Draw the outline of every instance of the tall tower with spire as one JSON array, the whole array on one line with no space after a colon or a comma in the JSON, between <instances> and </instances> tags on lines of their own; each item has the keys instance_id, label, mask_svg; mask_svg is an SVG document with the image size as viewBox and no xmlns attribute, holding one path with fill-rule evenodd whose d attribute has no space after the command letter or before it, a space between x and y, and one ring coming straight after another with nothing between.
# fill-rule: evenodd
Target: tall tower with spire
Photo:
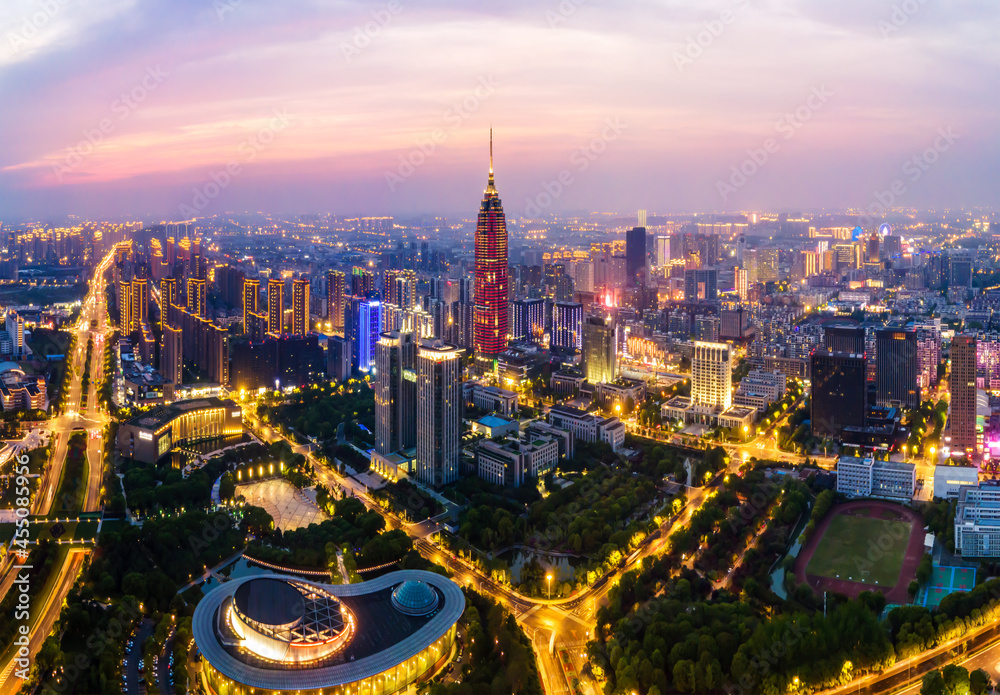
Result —
<instances>
[{"instance_id":1,"label":"tall tower with spire","mask_svg":"<svg viewBox=\"0 0 1000 695\"><path fill-rule=\"evenodd\" d=\"M475 235L474 350L476 358L484 368L492 369L498 356L507 347L508 323L508 237L502 204L495 187L493 161L492 128L490 134L490 164L488 182L480 208Z\"/></svg>"}]
</instances>

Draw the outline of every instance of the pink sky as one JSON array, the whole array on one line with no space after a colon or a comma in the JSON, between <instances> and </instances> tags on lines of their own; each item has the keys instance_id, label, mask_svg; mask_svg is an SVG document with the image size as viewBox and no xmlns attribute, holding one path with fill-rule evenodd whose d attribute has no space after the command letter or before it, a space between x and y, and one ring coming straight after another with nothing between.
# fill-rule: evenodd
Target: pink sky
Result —
<instances>
[{"instance_id":1,"label":"pink sky","mask_svg":"<svg viewBox=\"0 0 1000 695\"><path fill-rule=\"evenodd\" d=\"M38 0L7 0L0 9L6 39L0 54L0 215L153 214L176 217L215 181L226 183L199 212L250 209L291 212L473 214L486 179L489 127L495 128L497 184L509 215L522 216L539 200L545 212L646 209L665 212L861 206L899 178L906 183L898 204L921 207L995 205L1000 150L997 138L1000 9L992 2L933 3L908 0L909 14L889 0L802 0L621 3L595 0L490 3L395 0L388 2L225 0L54 0L48 13ZM915 156L932 158L914 180L902 167ZM731 173L734 166L753 173L742 182Z\"/></svg>"}]
</instances>

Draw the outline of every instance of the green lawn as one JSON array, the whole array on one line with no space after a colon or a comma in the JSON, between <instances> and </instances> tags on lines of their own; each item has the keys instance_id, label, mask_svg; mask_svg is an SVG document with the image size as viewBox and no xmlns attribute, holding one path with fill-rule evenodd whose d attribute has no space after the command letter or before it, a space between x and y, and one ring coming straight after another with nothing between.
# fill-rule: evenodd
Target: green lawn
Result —
<instances>
[{"instance_id":1,"label":"green lawn","mask_svg":"<svg viewBox=\"0 0 1000 695\"><path fill-rule=\"evenodd\" d=\"M82 510L87 485L88 471L89 466L86 455L87 439L87 433L74 432L71 436L68 445L66 459L64 463L58 489L53 505L52 512L56 514Z\"/></svg>"},{"instance_id":2,"label":"green lawn","mask_svg":"<svg viewBox=\"0 0 1000 695\"><path fill-rule=\"evenodd\" d=\"M910 523L870 518L860 518L846 513L834 517L822 538L806 569L807 574L871 583L886 587L896 585L911 532Z\"/></svg>"}]
</instances>

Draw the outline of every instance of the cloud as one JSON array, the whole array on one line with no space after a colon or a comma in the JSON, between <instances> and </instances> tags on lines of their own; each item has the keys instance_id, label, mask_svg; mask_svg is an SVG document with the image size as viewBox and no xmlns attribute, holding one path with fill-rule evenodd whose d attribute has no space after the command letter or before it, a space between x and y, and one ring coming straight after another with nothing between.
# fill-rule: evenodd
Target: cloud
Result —
<instances>
[{"instance_id":1,"label":"cloud","mask_svg":"<svg viewBox=\"0 0 1000 695\"><path fill-rule=\"evenodd\" d=\"M483 2L299 0L102 0L14 0L0 9L0 26L21 27L47 1L59 6L27 45L0 56L0 136L0 202L19 215L84 204L95 213L152 205L172 209L214 169L230 160L276 108L288 109L293 124L257 156L217 203L324 210L351 204L351 212L448 212L474 206L482 187L487 129L497 128L499 178L512 200L532 195L542 181L566 167L570 156L609 116L625 119L630 129L552 206L676 210L719 206L715 182L818 84L837 94L734 199L733 205L853 205L940 126L953 125L964 138L942 166L950 184L912 188L913 204L938 203L943 193L962 204L991 203L993 184L981 174L996 170L996 138L998 59L995 36L1000 20L995 4L982 2L942 4L909 0L916 8L885 37L877 22L893 21L894 1L732 0L653 2L627 8L609 0ZM383 178L419 141L440 128L448 135L416 173L390 195ZM449 119L486 76L501 85L452 128ZM54 170L109 119L113 127L61 178ZM152 68L169 75L132 108L119 108ZM696 54L680 68L676 57Z\"/></svg>"}]
</instances>

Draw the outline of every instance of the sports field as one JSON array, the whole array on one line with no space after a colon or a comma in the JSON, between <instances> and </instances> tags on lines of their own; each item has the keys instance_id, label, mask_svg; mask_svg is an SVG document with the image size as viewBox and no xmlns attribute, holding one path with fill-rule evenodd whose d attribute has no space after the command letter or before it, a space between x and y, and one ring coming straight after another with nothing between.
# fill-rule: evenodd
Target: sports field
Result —
<instances>
[{"instance_id":1,"label":"sports field","mask_svg":"<svg viewBox=\"0 0 1000 695\"><path fill-rule=\"evenodd\" d=\"M836 579L846 580L887 587L893 587L898 580L909 541L912 525L907 522L886 520L849 514L837 514L830 521L806 568L806 574Z\"/></svg>"}]
</instances>

